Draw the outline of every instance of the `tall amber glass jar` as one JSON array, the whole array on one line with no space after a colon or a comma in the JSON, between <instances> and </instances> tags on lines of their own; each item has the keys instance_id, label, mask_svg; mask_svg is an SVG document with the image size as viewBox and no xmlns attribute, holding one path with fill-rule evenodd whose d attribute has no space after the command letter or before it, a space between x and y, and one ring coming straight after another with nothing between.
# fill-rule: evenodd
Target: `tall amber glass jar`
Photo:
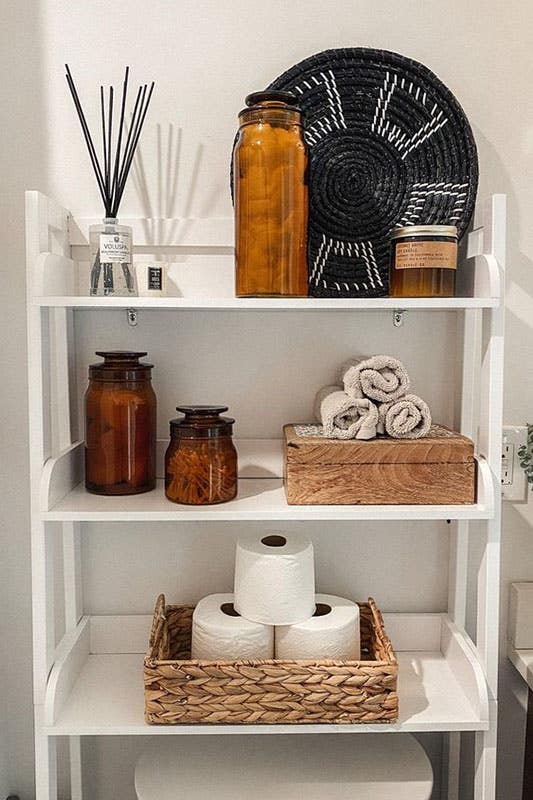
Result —
<instances>
[{"instance_id":1,"label":"tall amber glass jar","mask_svg":"<svg viewBox=\"0 0 533 800\"><path fill-rule=\"evenodd\" d=\"M235 420L219 415L229 409L223 406L181 406L176 409L186 416L170 421L171 440L165 456L165 485L167 498L174 502L192 505L215 504L225 502L234 498L237 493L237 454L232 439L232 427Z\"/></svg>"},{"instance_id":2,"label":"tall amber glass jar","mask_svg":"<svg viewBox=\"0 0 533 800\"><path fill-rule=\"evenodd\" d=\"M86 423L86 444L85 448L86 488L92 493L106 495L125 495L142 493L155 488L156 480L155 468L156 456L156 397L151 384L152 365L138 361L146 352L98 351L96 355L104 357L104 362L89 366L89 384L85 397Z\"/></svg>"},{"instance_id":3,"label":"tall amber glass jar","mask_svg":"<svg viewBox=\"0 0 533 800\"><path fill-rule=\"evenodd\" d=\"M307 151L303 136L301 112L297 107L293 95L283 92L266 91L253 93L246 98L247 107L239 115L240 127L233 158L233 184L235 215L236 295L241 297L252 296L308 296L306 255L308 202L307 177Z\"/></svg>"}]
</instances>

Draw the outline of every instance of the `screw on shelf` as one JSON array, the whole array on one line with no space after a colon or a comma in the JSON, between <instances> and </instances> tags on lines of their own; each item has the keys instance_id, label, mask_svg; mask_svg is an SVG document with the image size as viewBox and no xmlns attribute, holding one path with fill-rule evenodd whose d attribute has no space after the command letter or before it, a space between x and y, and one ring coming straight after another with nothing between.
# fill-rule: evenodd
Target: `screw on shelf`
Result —
<instances>
[{"instance_id":1,"label":"screw on shelf","mask_svg":"<svg viewBox=\"0 0 533 800\"><path fill-rule=\"evenodd\" d=\"M126 311L128 324L133 327L137 326L138 322L138 320L137 309L133 308L128 308Z\"/></svg>"},{"instance_id":2,"label":"screw on shelf","mask_svg":"<svg viewBox=\"0 0 533 800\"><path fill-rule=\"evenodd\" d=\"M404 319L405 309L395 309L393 313L393 321L394 327L402 327Z\"/></svg>"}]
</instances>

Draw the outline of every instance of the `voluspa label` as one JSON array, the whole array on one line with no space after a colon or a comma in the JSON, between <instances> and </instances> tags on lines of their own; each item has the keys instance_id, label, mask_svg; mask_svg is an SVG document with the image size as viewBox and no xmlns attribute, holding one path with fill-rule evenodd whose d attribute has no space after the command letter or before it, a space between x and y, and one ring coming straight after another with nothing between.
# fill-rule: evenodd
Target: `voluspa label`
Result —
<instances>
[{"instance_id":1,"label":"voluspa label","mask_svg":"<svg viewBox=\"0 0 533 800\"><path fill-rule=\"evenodd\" d=\"M131 263L131 240L129 232L122 232L120 233L101 233L99 241L100 255L100 263Z\"/></svg>"}]
</instances>

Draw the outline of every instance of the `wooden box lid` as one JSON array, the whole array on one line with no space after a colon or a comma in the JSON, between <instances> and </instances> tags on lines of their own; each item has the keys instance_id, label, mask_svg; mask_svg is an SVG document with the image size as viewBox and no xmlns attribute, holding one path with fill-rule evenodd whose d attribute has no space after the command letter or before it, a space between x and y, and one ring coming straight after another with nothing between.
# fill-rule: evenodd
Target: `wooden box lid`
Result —
<instances>
[{"instance_id":1,"label":"wooden box lid","mask_svg":"<svg viewBox=\"0 0 533 800\"><path fill-rule=\"evenodd\" d=\"M326 439L320 433L320 426L313 424L290 424L284 426L286 460L288 464L345 464L398 463L458 463L471 462L474 457L474 444L470 439L444 426L433 425L428 436L417 440L395 439L381 436L371 440L348 440Z\"/></svg>"}]
</instances>

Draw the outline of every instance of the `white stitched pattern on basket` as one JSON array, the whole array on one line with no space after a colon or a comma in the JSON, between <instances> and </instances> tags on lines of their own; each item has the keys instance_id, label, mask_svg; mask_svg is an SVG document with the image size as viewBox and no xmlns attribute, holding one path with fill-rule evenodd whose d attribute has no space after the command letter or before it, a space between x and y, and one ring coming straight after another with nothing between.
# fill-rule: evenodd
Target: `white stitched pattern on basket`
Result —
<instances>
[{"instance_id":1,"label":"white stitched pattern on basket","mask_svg":"<svg viewBox=\"0 0 533 800\"><path fill-rule=\"evenodd\" d=\"M382 134L382 128L386 118L387 108L397 84L397 74L394 73L392 82L390 82L390 87L389 89L390 74L387 70L383 87L380 88L373 120L371 127L372 132L377 132L378 134ZM383 133L383 135L388 128L389 124L387 120L387 124Z\"/></svg>"},{"instance_id":2,"label":"white stitched pattern on basket","mask_svg":"<svg viewBox=\"0 0 533 800\"><path fill-rule=\"evenodd\" d=\"M354 260L359 260L363 262L366 268L368 279L372 289L376 289L376 279L380 287L384 286L380 275L371 241L354 242L328 238L322 233L322 239L311 270L310 281L318 287L321 282L325 289L334 289L340 293L342 289L340 284L336 280L329 285L323 275L331 250L334 255ZM360 290L359 284L354 281L352 285L358 293ZM343 281L342 285L349 291L349 284ZM368 284L363 282L363 289L368 292Z\"/></svg>"},{"instance_id":3,"label":"white stitched pattern on basket","mask_svg":"<svg viewBox=\"0 0 533 800\"><path fill-rule=\"evenodd\" d=\"M315 279L315 283L317 286L320 280L331 249L335 245L332 239L326 240L326 236L322 233L322 239L317 256L313 265L313 269L311 275L311 280Z\"/></svg>"},{"instance_id":4,"label":"white stitched pattern on basket","mask_svg":"<svg viewBox=\"0 0 533 800\"><path fill-rule=\"evenodd\" d=\"M426 141L448 122L447 116L442 119L443 111L439 110L437 114L432 108L431 119L408 139L404 141L398 149L403 152L401 157L404 161L411 151L415 150Z\"/></svg>"},{"instance_id":5,"label":"white stitched pattern on basket","mask_svg":"<svg viewBox=\"0 0 533 800\"><path fill-rule=\"evenodd\" d=\"M330 68L329 74L330 87L334 94L338 112L342 127L346 130L346 124L344 116L342 104L340 96L337 87L335 76L332 70ZM328 79L324 76L326 80Z\"/></svg>"},{"instance_id":6,"label":"white stitched pattern on basket","mask_svg":"<svg viewBox=\"0 0 533 800\"><path fill-rule=\"evenodd\" d=\"M438 195L447 198L448 202L443 205L442 219L453 223L460 219L462 214L467 195L468 183L433 183L421 182L413 184L406 210L401 220L396 227L417 224L428 198ZM444 213L446 209L450 211L449 215Z\"/></svg>"},{"instance_id":7,"label":"white stitched pattern on basket","mask_svg":"<svg viewBox=\"0 0 533 800\"><path fill-rule=\"evenodd\" d=\"M315 86L311 85L308 80L303 80L303 84L296 85L291 89L302 95L318 86L324 87L329 107L329 114L316 121L315 124L307 127L304 132L304 136L308 144L313 145L329 134L333 132L334 127L338 130L347 129L341 98L338 90L335 75L331 69L326 72L320 72L318 78L315 74L311 78Z\"/></svg>"},{"instance_id":8,"label":"white stitched pattern on basket","mask_svg":"<svg viewBox=\"0 0 533 800\"><path fill-rule=\"evenodd\" d=\"M371 276L371 270L373 271L376 279L380 286L383 287L383 283L377 264L375 257L373 246L371 241L361 243L364 254L365 261L367 261L370 279L373 287L375 288L374 282Z\"/></svg>"},{"instance_id":9,"label":"white stitched pattern on basket","mask_svg":"<svg viewBox=\"0 0 533 800\"><path fill-rule=\"evenodd\" d=\"M430 113L430 119L414 133L410 136L398 126L390 122L387 118L387 110L394 92L397 86L402 90L406 91L427 109L427 93L418 86L414 87L412 82L407 86L404 78L398 83L398 75L394 72L392 78L388 70L385 75L383 86L379 88L375 111L371 125L371 131L387 139L397 150L401 155L401 159L405 160L410 153L418 148L448 122L448 118L443 116L443 111L438 109L437 103L434 103Z\"/></svg>"}]
</instances>

